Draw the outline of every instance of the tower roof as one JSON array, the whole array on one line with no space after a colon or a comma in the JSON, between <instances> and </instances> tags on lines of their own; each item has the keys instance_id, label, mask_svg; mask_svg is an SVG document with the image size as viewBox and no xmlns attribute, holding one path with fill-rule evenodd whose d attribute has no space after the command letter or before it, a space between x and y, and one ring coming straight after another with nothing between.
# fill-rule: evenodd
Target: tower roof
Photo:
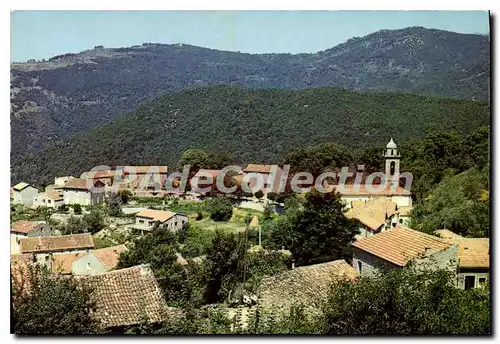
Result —
<instances>
[{"instance_id":1,"label":"tower roof","mask_svg":"<svg viewBox=\"0 0 500 344\"><path fill-rule=\"evenodd\" d=\"M397 146L393 140L392 136L389 142L386 146L386 148L396 149L397 147Z\"/></svg>"}]
</instances>

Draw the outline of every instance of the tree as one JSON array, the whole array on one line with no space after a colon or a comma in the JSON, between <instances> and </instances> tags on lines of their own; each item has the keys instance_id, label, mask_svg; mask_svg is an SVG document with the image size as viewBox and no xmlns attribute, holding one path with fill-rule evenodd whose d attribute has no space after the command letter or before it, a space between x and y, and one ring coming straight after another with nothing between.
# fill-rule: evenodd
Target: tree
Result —
<instances>
[{"instance_id":1,"label":"tree","mask_svg":"<svg viewBox=\"0 0 500 344\"><path fill-rule=\"evenodd\" d=\"M115 193L111 193L111 194L108 201L108 212L110 216L119 216L122 212L122 202L120 197Z\"/></svg>"},{"instance_id":2,"label":"tree","mask_svg":"<svg viewBox=\"0 0 500 344\"><path fill-rule=\"evenodd\" d=\"M312 191L306 194L305 199L302 203L292 199L285 204L285 214L279 217L275 223L271 223L266 230L271 231L271 239L276 247L284 246L290 249L298 265L305 265L344 258L349 260L351 255L351 244L358 231L358 223L354 220L348 219L345 215L345 206L342 202L339 194L334 192L323 194L312 188Z\"/></svg>"},{"instance_id":3,"label":"tree","mask_svg":"<svg viewBox=\"0 0 500 344\"><path fill-rule=\"evenodd\" d=\"M186 149L182 154L177 164L177 168L182 172L184 165L190 165L190 174L196 174L200 168L205 168L208 164L209 154L205 150L199 149Z\"/></svg>"},{"instance_id":4,"label":"tree","mask_svg":"<svg viewBox=\"0 0 500 344\"><path fill-rule=\"evenodd\" d=\"M263 220L268 220L272 218L274 212L274 208L271 204L267 203L264 207L263 218Z\"/></svg>"},{"instance_id":5,"label":"tree","mask_svg":"<svg viewBox=\"0 0 500 344\"><path fill-rule=\"evenodd\" d=\"M87 226L85 222L80 218L79 217L71 216L68 220L67 224L61 228L61 229L62 234L73 234L86 233L87 231Z\"/></svg>"},{"instance_id":6,"label":"tree","mask_svg":"<svg viewBox=\"0 0 500 344\"><path fill-rule=\"evenodd\" d=\"M92 314L95 309L95 302L91 300L92 288L81 280L77 282L73 277L65 278L51 274L46 270L38 266L32 266L27 269L26 277L21 281L11 275L12 283L12 321L14 333L19 334L48 334L52 335L67 334L102 334L103 330Z\"/></svg>"},{"instance_id":7,"label":"tree","mask_svg":"<svg viewBox=\"0 0 500 344\"><path fill-rule=\"evenodd\" d=\"M245 243L245 241L241 234L237 235L233 233L224 233L218 229L212 242L212 246L207 253L207 262L209 267L210 275L205 292L205 298L208 303L215 303L226 299L237 283L242 281L244 259L246 251L248 247Z\"/></svg>"},{"instance_id":8,"label":"tree","mask_svg":"<svg viewBox=\"0 0 500 344\"><path fill-rule=\"evenodd\" d=\"M120 197L122 205L123 204L127 204L130 199L133 195L131 191L126 189L118 192L118 196Z\"/></svg>"},{"instance_id":9,"label":"tree","mask_svg":"<svg viewBox=\"0 0 500 344\"><path fill-rule=\"evenodd\" d=\"M233 207L231 201L225 198L219 197L209 199L206 205L206 209L210 214L210 218L215 221L227 221L231 219L233 211Z\"/></svg>"},{"instance_id":10,"label":"tree","mask_svg":"<svg viewBox=\"0 0 500 344\"><path fill-rule=\"evenodd\" d=\"M101 211L94 209L89 214L85 214L82 219L83 222L86 227L87 231L93 233L97 232L103 229L105 224L104 223L104 218L101 212Z\"/></svg>"},{"instance_id":11,"label":"tree","mask_svg":"<svg viewBox=\"0 0 500 344\"><path fill-rule=\"evenodd\" d=\"M74 204L72 205L74 212L75 213L73 214L78 215L82 214L82 209L80 204Z\"/></svg>"},{"instance_id":12,"label":"tree","mask_svg":"<svg viewBox=\"0 0 500 344\"><path fill-rule=\"evenodd\" d=\"M382 155L384 148L380 147L376 147L372 148L368 148L362 151L357 158L357 165L364 165L364 171L369 174L375 172L384 171L384 159Z\"/></svg>"},{"instance_id":13,"label":"tree","mask_svg":"<svg viewBox=\"0 0 500 344\"><path fill-rule=\"evenodd\" d=\"M489 334L491 330L490 326L490 300L488 288L480 288L464 291L455 286L456 276L448 270L425 269L420 271L410 267L403 269L382 269L377 271L373 277L361 277L354 284L350 281L340 282L332 287L325 306L322 333L332 335L404 335L427 334Z\"/></svg>"}]
</instances>

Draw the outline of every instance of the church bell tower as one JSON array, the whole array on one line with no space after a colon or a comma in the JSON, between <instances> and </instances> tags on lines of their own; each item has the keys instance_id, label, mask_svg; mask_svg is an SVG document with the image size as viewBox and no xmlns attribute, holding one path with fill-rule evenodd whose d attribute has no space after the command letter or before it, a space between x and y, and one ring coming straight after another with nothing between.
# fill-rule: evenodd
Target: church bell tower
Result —
<instances>
[{"instance_id":1,"label":"church bell tower","mask_svg":"<svg viewBox=\"0 0 500 344\"><path fill-rule=\"evenodd\" d=\"M399 182L400 164L400 159L401 157L398 150L396 145L392 138L391 138L389 142L386 147L384 154L385 162L385 172L387 183L393 186L398 186Z\"/></svg>"}]
</instances>

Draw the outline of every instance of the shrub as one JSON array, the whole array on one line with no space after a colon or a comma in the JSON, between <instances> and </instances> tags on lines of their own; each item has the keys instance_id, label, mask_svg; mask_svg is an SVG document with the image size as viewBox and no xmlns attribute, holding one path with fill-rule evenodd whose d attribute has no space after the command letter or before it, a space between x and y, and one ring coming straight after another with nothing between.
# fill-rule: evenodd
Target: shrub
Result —
<instances>
[{"instance_id":1,"label":"shrub","mask_svg":"<svg viewBox=\"0 0 500 344\"><path fill-rule=\"evenodd\" d=\"M213 198L208 201L206 208L210 214L210 218L215 221L229 221L232 216L233 211L233 207L231 203L228 199L222 198Z\"/></svg>"}]
</instances>

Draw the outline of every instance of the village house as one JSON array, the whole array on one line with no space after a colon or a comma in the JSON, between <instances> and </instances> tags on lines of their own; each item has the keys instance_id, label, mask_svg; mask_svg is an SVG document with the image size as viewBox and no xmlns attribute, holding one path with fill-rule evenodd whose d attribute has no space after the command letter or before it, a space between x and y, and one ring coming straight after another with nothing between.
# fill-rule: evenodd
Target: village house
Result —
<instances>
[{"instance_id":1,"label":"village house","mask_svg":"<svg viewBox=\"0 0 500 344\"><path fill-rule=\"evenodd\" d=\"M264 278L262 281L258 291L258 304L261 309L278 314L284 315L289 313L292 306L301 306L305 307L305 314L312 315L318 315L321 311L321 305L326 299L332 283L335 281L347 280L354 281L358 276L357 272L348 264L343 259L329 262L301 267L293 269L271 277Z\"/></svg>"},{"instance_id":2,"label":"village house","mask_svg":"<svg viewBox=\"0 0 500 344\"><path fill-rule=\"evenodd\" d=\"M91 234L87 233L82 234L76 234L59 236L41 237L31 237L20 239L19 248L19 253L32 255L35 263L42 264L52 270L52 263L56 255L68 253L79 254L87 253L87 250L94 249L94 243ZM55 262L59 262L58 257Z\"/></svg>"},{"instance_id":3,"label":"village house","mask_svg":"<svg viewBox=\"0 0 500 344\"><path fill-rule=\"evenodd\" d=\"M51 236L59 234L53 227L49 225L44 221L30 221L23 220L15 222L11 225L10 236L10 240L11 254L17 254L21 251L19 251L20 240L24 238L31 237L47 236Z\"/></svg>"},{"instance_id":4,"label":"village house","mask_svg":"<svg viewBox=\"0 0 500 344\"><path fill-rule=\"evenodd\" d=\"M153 324L161 322L169 317L176 316L180 311L175 308L168 307L149 264L137 266L93 275L80 276L74 277L80 280L89 283L95 292L91 295L96 304L96 309L93 315L102 325L112 333L123 333L125 327L144 323Z\"/></svg>"},{"instance_id":5,"label":"village house","mask_svg":"<svg viewBox=\"0 0 500 344\"><path fill-rule=\"evenodd\" d=\"M165 211L149 209L145 209L140 211L135 215L136 221L132 228L138 230L143 234L146 232L149 232L153 230L156 224L163 226L173 231L176 231L180 229L186 224L188 223L188 219L187 215L173 212L169 211Z\"/></svg>"},{"instance_id":6,"label":"village house","mask_svg":"<svg viewBox=\"0 0 500 344\"><path fill-rule=\"evenodd\" d=\"M26 183L22 182L17 184L13 187L13 204L22 204L26 206L31 206L33 203L35 198L38 194L38 189Z\"/></svg>"},{"instance_id":7,"label":"village house","mask_svg":"<svg viewBox=\"0 0 500 344\"><path fill-rule=\"evenodd\" d=\"M70 181L76 178L72 176L63 176L61 177L55 177L54 180L54 185L57 186L63 186L67 184Z\"/></svg>"},{"instance_id":8,"label":"village house","mask_svg":"<svg viewBox=\"0 0 500 344\"><path fill-rule=\"evenodd\" d=\"M458 244L458 266L459 268L458 283L459 288L466 290L484 285L489 280L490 264L490 255L489 238L466 238L445 229L436 231L436 234L452 244Z\"/></svg>"},{"instance_id":9,"label":"village house","mask_svg":"<svg viewBox=\"0 0 500 344\"><path fill-rule=\"evenodd\" d=\"M235 178L238 184L241 185L244 175L255 176L249 179L249 184L250 188L254 188L258 181L256 175L261 175L263 182L263 186L259 190L264 193L264 198L267 199L267 193L270 192L276 193L279 192L280 184L283 173L283 171L281 167L273 165L248 164L243 170L243 174ZM272 174L273 170L273 166L275 166L276 172ZM254 193L258 190L254 190Z\"/></svg>"},{"instance_id":10,"label":"village house","mask_svg":"<svg viewBox=\"0 0 500 344\"><path fill-rule=\"evenodd\" d=\"M61 191L46 191L42 193L41 193L36 196L34 200L33 205L37 207L46 207L54 209L56 209L63 205L64 205L64 199Z\"/></svg>"},{"instance_id":11,"label":"village house","mask_svg":"<svg viewBox=\"0 0 500 344\"><path fill-rule=\"evenodd\" d=\"M168 166L124 166L120 168L122 175L122 179L127 189L136 190L143 192L151 192L160 191L165 188L165 183L168 177Z\"/></svg>"},{"instance_id":12,"label":"village house","mask_svg":"<svg viewBox=\"0 0 500 344\"><path fill-rule=\"evenodd\" d=\"M191 190L196 193L199 190L195 190L194 186L196 185L197 189L203 189L211 187L216 185L216 180L221 170L201 169L191 178L190 185L191 183ZM206 194L210 191L202 193ZM212 179L209 181L210 176Z\"/></svg>"},{"instance_id":13,"label":"village house","mask_svg":"<svg viewBox=\"0 0 500 344\"><path fill-rule=\"evenodd\" d=\"M118 264L120 255L127 250L126 245L118 245L116 246L108 247L89 251L87 254L73 261L69 271L74 275L89 275L107 272L115 269Z\"/></svg>"},{"instance_id":14,"label":"village house","mask_svg":"<svg viewBox=\"0 0 500 344\"><path fill-rule=\"evenodd\" d=\"M69 181L62 187L63 193L64 204L68 205L79 204L83 206L93 205L103 203L105 198L104 185L101 181L89 182L88 183L86 179L76 178ZM94 185L94 187L90 186Z\"/></svg>"},{"instance_id":15,"label":"village house","mask_svg":"<svg viewBox=\"0 0 500 344\"><path fill-rule=\"evenodd\" d=\"M400 227L396 227L368 237L358 240L353 243L353 266L360 275L370 275L374 273L376 269L383 265L390 268L402 268L406 266L411 262L418 268L420 266L427 266L430 268L438 268L449 269L456 271L458 267L458 245L450 243L440 238L408 228Z\"/></svg>"}]
</instances>

